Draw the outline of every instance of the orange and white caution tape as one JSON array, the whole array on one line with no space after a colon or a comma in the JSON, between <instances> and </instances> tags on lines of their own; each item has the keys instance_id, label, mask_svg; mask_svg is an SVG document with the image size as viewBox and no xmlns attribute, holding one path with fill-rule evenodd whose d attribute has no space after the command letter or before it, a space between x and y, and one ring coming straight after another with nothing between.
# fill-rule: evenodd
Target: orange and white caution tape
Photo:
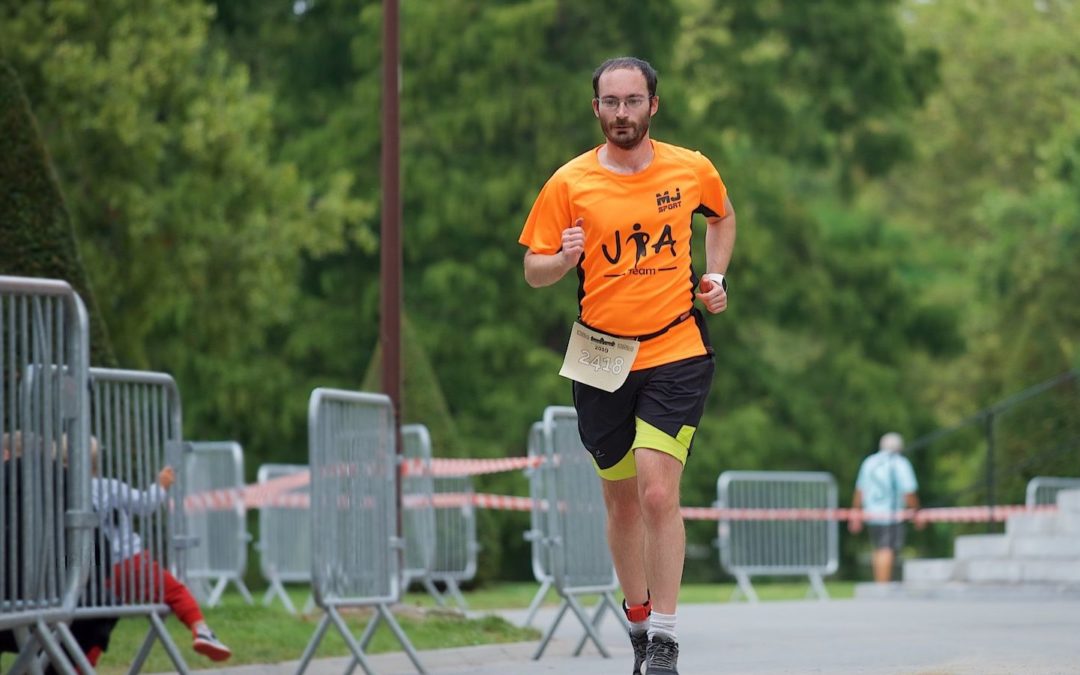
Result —
<instances>
[{"instance_id":1,"label":"orange and white caution tape","mask_svg":"<svg viewBox=\"0 0 1080 675\"><path fill-rule=\"evenodd\" d=\"M688 520L744 521L833 521L859 520L869 522L874 520L928 522L1004 522L1009 516L1021 513L1043 514L1056 512L1056 508L1052 506L1027 507L1022 505L1004 505L1000 506L940 507L892 512L867 512L862 510L842 508L832 509L756 508L711 508L685 507L681 510L684 518Z\"/></svg>"},{"instance_id":2,"label":"orange and white caution tape","mask_svg":"<svg viewBox=\"0 0 1080 675\"><path fill-rule=\"evenodd\" d=\"M437 477L466 476L480 475L537 468L543 461L541 457L508 457L506 458L466 459L437 458L426 462L420 459L406 459L401 464L401 472L403 476L410 477L428 475ZM425 471L425 464L429 465Z\"/></svg>"}]
</instances>

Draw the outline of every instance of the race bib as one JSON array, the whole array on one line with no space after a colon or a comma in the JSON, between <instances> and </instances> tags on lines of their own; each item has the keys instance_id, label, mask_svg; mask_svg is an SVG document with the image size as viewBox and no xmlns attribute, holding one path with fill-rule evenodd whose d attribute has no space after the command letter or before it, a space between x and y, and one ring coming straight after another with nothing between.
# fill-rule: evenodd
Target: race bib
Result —
<instances>
[{"instance_id":1,"label":"race bib","mask_svg":"<svg viewBox=\"0 0 1080 675\"><path fill-rule=\"evenodd\" d=\"M635 360L640 344L638 340L614 337L591 329L575 321L572 330L563 364L559 374L572 380L610 392L616 391L625 381Z\"/></svg>"}]
</instances>

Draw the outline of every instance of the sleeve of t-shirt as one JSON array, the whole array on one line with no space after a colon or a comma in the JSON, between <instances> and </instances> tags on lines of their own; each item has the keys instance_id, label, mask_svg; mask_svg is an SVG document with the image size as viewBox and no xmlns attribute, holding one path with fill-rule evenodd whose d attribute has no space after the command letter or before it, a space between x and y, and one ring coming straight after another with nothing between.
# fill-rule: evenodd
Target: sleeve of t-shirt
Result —
<instances>
[{"instance_id":1,"label":"sleeve of t-shirt","mask_svg":"<svg viewBox=\"0 0 1080 675\"><path fill-rule=\"evenodd\" d=\"M861 464L858 473L855 488L864 492L866 492L867 472L867 462L864 460Z\"/></svg>"},{"instance_id":2,"label":"sleeve of t-shirt","mask_svg":"<svg viewBox=\"0 0 1080 675\"><path fill-rule=\"evenodd\" d=\"M533 205L518 241L534 253L550 255L558 252L562 247L562 231L571 225L571 216L568 187L565 181L556 173L544 186Z\"/></svg>"},{"instance_id":3,"label":"sleeve of t-shirt","mask_svg":"<svg viewBox=\"0 0 1080 675\"><path fill-rule=\"evenodd\" d=\"M697 167L698 178L701 186L701 202L696 211L701 213L708 217L722 217L726 215L725 205L727 193L726 188L719 174L710 160L698 152L699 161Z\"/></svg>"},{"instance_id":4,"label":"sleeve of t-shirt","mask_svg":"<svg viewBox=\"0 0 1080 675\"><path fill-rule=\"evenodd\" d=\"M901 493L905 494L918 492L918 485L914 471L910 462L904 457L904 461L900 463L900 469L898 472L898 486Z\"/></svg>"},{"instance_id":5,"label":"sleeve of t-shirt","mask_svg":"<svg viewBox=\"0 0 1080 675\"><path fill-rule=\"evenodd\" d=\"M124 510L136 515L148 515L154 512L165 500L167 492L157 484L153 484L145 491L141 491L118 479L107 479L96 481L96 489L94 493L96 497L95 507L103 511L118 509Z\"/></svg>"}]
</instances>

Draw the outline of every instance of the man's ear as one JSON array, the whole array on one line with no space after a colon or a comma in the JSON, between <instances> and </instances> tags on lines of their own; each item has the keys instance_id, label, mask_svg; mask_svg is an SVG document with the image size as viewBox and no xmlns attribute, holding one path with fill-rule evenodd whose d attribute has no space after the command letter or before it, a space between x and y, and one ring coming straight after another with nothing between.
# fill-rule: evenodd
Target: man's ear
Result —
<instances>
[{"instance_id":1,"label":"man's ear","mask_svg":"<svg viewBox=\"0 0 1080 675\"><path fill-rule=\"evenodd\" d=\"M592 107L595 117L598 118L600 117L599 112L599 101L595 97L592 101Z\"/></svg>"}]
</instances>

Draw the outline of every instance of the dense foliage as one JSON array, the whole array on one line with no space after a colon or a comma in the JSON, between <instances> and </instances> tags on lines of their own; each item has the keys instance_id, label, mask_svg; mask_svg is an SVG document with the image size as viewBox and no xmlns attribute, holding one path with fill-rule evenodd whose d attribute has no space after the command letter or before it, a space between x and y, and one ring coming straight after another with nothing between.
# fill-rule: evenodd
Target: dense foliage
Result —
<instances>
[{"instance_id":1,"label":"dense foliage","mask_svg":"<svg viewBox=\"0 0 1080 675\"><path fill-rule=\"evenodd\" d=\"M527 429L547 405L569 403L569 386L556 373L575 304L573 279L536 292L522 281L519 228L541 184L561 163L602 140L590 109L592 68L609 56L631 52L650 60L662 74L653 137L697 148L713 159L728 185L739 219L730 311L708 320L718 352L718 372L683 491L685 504L711 504L717 475L725 469L813 469L833 472L846 498L860 459L889 428L914 437L955 421L1012 391L1079 365L1075 259L1080 258L1080 90L1071 44L1080 27L1080 10L1068 0L1025 3L850 0L657 0L641 3L552 0L402 2L402 69L405 301L409 319L405 419L430 424L441 455L522 455ZM20 75L69 201L79 240L122 366L174 372L184 393L189 438L235 437L247 448L249 473L261 462L305 460L305 400L312 386L370 387L378 330L381 6L357 0L178 0L28 3L0 2L0 54ZM528 576L521 517L488 513L483 575ZM977 461L949 461L949 482L927 481L930 496L977 479ZM523 494L520 475L489 478L480 489ZM932 452L913 457L921 473L936 469ZM704 524L691 530L696 544L707 544L714 533Z\"/></svg>"},{"instance_id":2,"label":"dense foliage","mask_svg":"<svg viewBox=\"0 0 1080 675\"><path fill-rule=\"evenodd\" d=\"M91 345L94 362L112 366L114 359L105 325L94 305L94 295L80 258L75 234L69 214L35 121L16 73L6 63L0 62L0 224L0 275L65 279L79 294L88 308L91 319Z\"/></svg>"}]
</instances>

